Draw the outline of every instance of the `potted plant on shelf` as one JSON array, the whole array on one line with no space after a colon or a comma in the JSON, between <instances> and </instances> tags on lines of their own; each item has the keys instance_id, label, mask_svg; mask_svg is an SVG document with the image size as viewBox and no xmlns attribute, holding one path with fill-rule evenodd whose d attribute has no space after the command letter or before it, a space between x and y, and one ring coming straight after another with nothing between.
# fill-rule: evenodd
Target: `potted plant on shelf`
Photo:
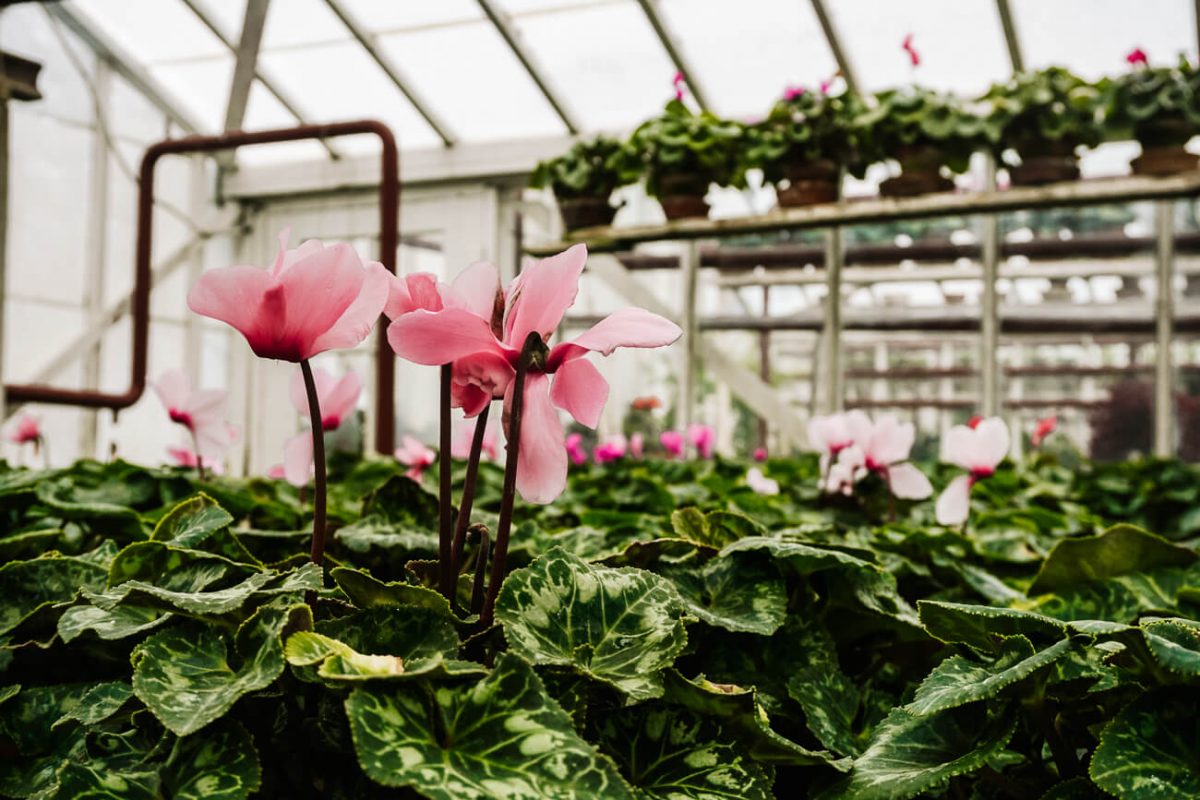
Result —
<instances>
[{"instance_id":1,"label":"potted plant on shelf","mask_svg":"<svg viewBox=\"0 0 1200 800\"><path fill-rule=\"evenodd\" d=\"M628 150L617 140L601 136L578 142L566 154L538 163L531 175L529 185L533 188L548 188L553 191L567 231L611 224L617 209L610 204L609 198L613 191L621 186L636 180L636 170L631 168Z\"/></svg>"},{"instance_id":2,"label":"potted plant on shelf","mask_svg":"<svg viewBox=\"0 0 1200 800\"><path fill-rule=\"evenodd\" d=\"M1134 67L1127 74L1101 82L1110 127L1120 136L1131 136L1142 145L1142 154L1131 162L1133 173L1143 175L1167 175L1197 169L1200 157L1183 149L1190 138L1200 132L1200 71L1183 56L1174 67L1149 67L1142 51L1135 51L1127 58Z\"/></svg>"},{"instance_id":3,"label":"potted plant on shelf","mask_svg":"<svg viewBox=\"0 0 1200 800\"><path fill-rule=\"evenodd\" d=\"M1035 185L1078 179L1079 171L1076 149L1080 146L1096 146L1102 139L1104 134L1101 95L1096 87L1062 67L1049 67L1042 70L1015 74L1005 82L994 84L981 99L988 109L984 117L988 138L993 144L998 161L1005 163L1005 153L1015 153L1017 157L1007 164L1014 185Z\"/></svg>"},{"instance_id":4,"label":"potted plant on shelf","mask_svg":"<svg viewBox=\"0 0 1200 800\"><path fill-rule=\"evenodd\" d=\"M743 137L743 126L737 122L722 119L708 112L693 112L678 96L669 102L660 115L645 122L634 131L627 144L630 154L639 161L648 194L659 199L668 220L707 216L709 208L705 198L710 184L736 185L745 172L738 167Z\"/></svg>"},{"instance_id":5,"label":"potted plant on shelf","mask_svg":"<svg viewBox=\"0 0 1200 800\"><path fill-rule=\"evenodd\" d=\"M971 154L986 142L983 120L971 111L955 96L919 87L888 90L875 94L856 121L864 145L874 160L894 159L901 166L901 175L884 181L880 188L881 194L893 197L910 196L952 189L954 183L942 174L943 167L952 173L963 173L967 168Z\"/></svg>"},{"instance_id":6,"label":"potted plant on shelf","mask_svg":"<svg viewBox=\"0 0 1200 800\"><path fill-rule=\"evenodd\" d=\"M854 121L861 112L861 100L848 92L832 95L825 92L795 88L787 91L762 121L747 127L742 169L758 168L762 170L765 182L775 183L779 206L795 207L838 200L842 166L861 178L866 167L859 141L859 133Z\"/></svg>"}]
</instances>

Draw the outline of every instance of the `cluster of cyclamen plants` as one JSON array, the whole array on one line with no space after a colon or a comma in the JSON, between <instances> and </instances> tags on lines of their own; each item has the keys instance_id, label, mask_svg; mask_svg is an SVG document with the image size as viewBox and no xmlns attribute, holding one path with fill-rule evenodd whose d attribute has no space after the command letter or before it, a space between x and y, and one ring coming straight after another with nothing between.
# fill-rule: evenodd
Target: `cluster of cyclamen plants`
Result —
<instances>
[{"instance_id":1,"label":"cluster of cyclamen plants","mask_svg":"<svg viewBox=\"0 0 1200 800\"><path fill-rule=\"evenodd\" d=\"M355 346L368 336L382 312L390 321L387 340L400 358L441 368L441 453L452 452L451 408L459 408L476 423L456 526L452 512L450 458L440 460L439 500L440 514L437 585L452 603L470 520L476 476L493 400L502 399L507 445L503 498L491 555L490 577L482 606L470 609L489 624L505 567L516 492L533 503L550 503L565 488L568 453L557 409L565 410L580 423L594 428L607 398L608 385L586 356L593 351L607 356L619 347L661 347L674 342L682 333L676 324L644 310L629 308L614 313L576 339L550 347L548 341L575 299L587 252L581 245L541 262L529 262L509 286L502 288L497 267L486 263L472 264L449 285L424 272L397 279L376 262L364 263L350 246L311 240L289 251L285 230L272 268L236 266L206 272L189 293L188 303L193 312L226 322L239 331L257 356L298 363L304 392L294 391L296 406L309 412L310 435L289 443L283 472L295 482L305 478L310 454L316 476L311 560L321 564L326 540L326 471L323 431L340 424L341 413L324 414L321 395L340 412L352 407L357 388L315 376L309 360L324 351ZM432 452L407 452L422 468L432 461ZM477 582L482 581L486 558L477 558ZM419 450L409 441L403 451Z\"/></svg>"}]
</instances>

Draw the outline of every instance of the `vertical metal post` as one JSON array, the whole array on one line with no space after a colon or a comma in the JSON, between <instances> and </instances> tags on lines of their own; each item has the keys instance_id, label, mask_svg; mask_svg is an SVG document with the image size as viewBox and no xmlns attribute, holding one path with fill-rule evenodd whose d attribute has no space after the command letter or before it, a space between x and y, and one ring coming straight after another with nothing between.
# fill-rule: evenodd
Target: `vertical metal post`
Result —
<instances>
[{"instance_id":1,"label":"vertical metal post","mask_svg":"<svg viewBox=\"0 0 1200 800\"><path fill-rule=\"evenodd\" d=\"M997 215L990 214L983 216L981 228L982 291L980 301L980 351L979 356L981 387L981 414L988 417L999 415L1001 406L999 365L998 360L1000 319L997 285L999 266L999 221ZM986 190L994 190L996 182L996 167L994 159L988 156L986 170Z\"/></svg>"},{"instance_id":2,"label":"vertical metal post","mask_svg":"<svg viewBox=\"0 0 1200 800\"><path fill-rule=\"evenodd\" d=\"M92 129L91 166L89 185L88 216L85 235L87 257L86 265L84 305L89 325L96 325L104 313L107 225L108 221L107 206L109 183L109 153L106 139L96 120ZM98 410L88 409L82 414L79 435L79 454L85 458L98 456ZM82 362L84 388L95 389L99 386L103 336L99 336L87 349ZM95 59L94 83L98 114L109 102L111 80L111 66L103 59Z\"/></svg>"},{"instance_id":3,"label":"vertical metal post","mask_svg":"<svg viewBox=\"0 0 1200 800\"><path fill-rule=\"evenodd\" d=\"M1174 325L1174 252L1173 203L1168 200L1160 200L1155 203L1156 248L1155 255L1156 279L1156 316L1154 408L1154 456L1169 457L1174 454L1174 372L1171 350Z\"/></svg>"},{"instance_id":4,"label":"vertical metal post","mask_svg":"<svg viewBox=\"0 0 1200 800\"><path fill-rule=\"evenodd\" d=\"M824 324L822 330L822 341L823 351L820 364L820 378L818 391L822 392L822 400L818 406L823 414L836 413L843 409L843 385L841 303L842 271L844 257L841 227L834 226L827 230L825 260L827 293Z\"/></svg>"},{"instance_id":5,"label":"vertical metal post","mask_svg":"<svg viewBox=\"0 0 1200 800\"><path fill-rule=\"evenodd\" d=\"M760 376L765 384L770 384L771 376L771 338L769 330L765 329L759 332L760 360ZM764 449L768 449L769 427L769 420L764 416L758 416L757 446ZM762 291L763 315L764 319L770 316L769 306L770 286L763 284Z\"/></svg>"},{"instance_id":6,"label":"vertical metal post","mask_svg":"<svg viewBox=\"0 0 1200 800\"><path fill-rule=\"evenodd\" d=\"M7 419L7 401L3 376L3 367L6 363L3 332L5 319L7 247L9 165L9 99L5 81L0 81L0 420Z\"/></svg>"},{"instance_id":7,"label":"vertical metal post","mask_svg":"<svg viewBox=\"0 0 1200 800\"><path fill-rule=\"evenodd\" d=\"M681 259L683 288L683 303L681 319L681 325L683 332L683 363L681 373L679 409L677 416L677 429L684 430L693 420L696 390L696 367L698 347L698 328L696 314L697 284L699 261L699 244L695 241L684 242L684 251Z\"/></svg>"}]
</instances>

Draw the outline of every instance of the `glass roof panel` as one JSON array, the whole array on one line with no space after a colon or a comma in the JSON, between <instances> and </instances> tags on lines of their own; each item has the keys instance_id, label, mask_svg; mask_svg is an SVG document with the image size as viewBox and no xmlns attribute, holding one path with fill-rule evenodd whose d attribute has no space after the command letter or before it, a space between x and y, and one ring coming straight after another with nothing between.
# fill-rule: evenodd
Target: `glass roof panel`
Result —
<instances>
[{"instance_id":1,"label":"glass roof panel","mask_svg":"<svg viewBox=\"0 0 1200 800\"><path fill-rule=\"evenodd\" d=\"M223 129L234 65L233 57L226 48L221 56L199 60L166 63L150 67L149 72L164 88L176 106L184 110L202 126L203 132L215 132Z\"/></svg>"},{"instance_id":2,"label":"glass roof panel","mask_svg":"<svg viewBox=\"0 0 1200 800\"><path fill-rule=\"evenodd\" d=\"M358 22L372 32L383 33L415 28L447 25L478 20L484 16L476 0L440 0L436 2L409 0L342 0L343 5Z\"/></svg>"},{"instance_id":3,"label":"glass roof panel","mask_svg":"<svg viewBox=\"0 0 1200 800\"><path fill-rule=\"evenodd\" d=\"M82 11L87 20L143 64L226 54L228 50L183 4L174 0L74 0L69 5Z\"/></svg>"},{"instance_id":4,"label":"glass roof panel","mask_svg":"<svg viewBox=\"0 0 1200 800\"><path fill-rule=\"evenodd\" d=\"M410 77L417 91L445 121L449 129L465 140L481 141L561 134L564 126L503 39L488 20L445 28L433 28L378 37L379 45Z\"/></svg>"},{"instance_id":5,"label":"glass roof panel","mask_svg":"<svg viewBox=\"0 0 1200 800\"><path fill-rule=\"evenodd\" d=\"M862 91L871 92L915 82L931 88L954 91L966 95L976 95L986 90L990 84L1009 76L1011 68L994 0L907 0L903 3L872 0L838 0L827 4L836 30ZM913 45L922 60L915 69L901 44L907 34L913 34Z\"/></svg>"},{"instance_id":6,"label":"glass roof panel","mask_svg":"<svg viewBox=\"0 0 1200 800\"><path fill-rule=\"evenodd\" d=\"M557 88L559 96L575 113L586 130L622 131L631 128L659 111L672 94L671 81L675 70L640 8L631 0L584 6L577 10L516 16L514 23L527 47L536 57L551 85Z\"/></svg>"},{"instance_id":7,"label":"glass roof panel","mask_svg":"<svg viewBox=\"0 0 1200 800\"><path fill-rule=\"evenodd\" d=\"M303 103L303 109L312 122L342 121L363 118L378 118L391 126L403 148L440 145L440 140L401 93L356 42L349 41L259 54L261 62L283 89Z\"/></svg>"},{"instance_id":8,"label":"glass roof panel","mask_svg":"<svg viewBox=\"0 0 1200 800\"><path fill-rule=\"evenodd\" d=\"M737 118L762 117L788 85L817 86L837 70L836 64L810 4L793 0L743 0L735 4L703 4L690 0L666 0L662 4L665 21L678 39L701 87L718 113Z\"/></svg>"},{"instance_id":9,"label":"glass roof panel","mask_svg":"<svg viewBox=\"0 0 1200 800\"><path fill-rule=\"evenodd\" d=\"M244 19L246 0L191 0L211 18L224 35L233 41L238 40Z\"/></svg>"},{"instance_id":10,"label":"glass roof panel","mask_svg":"<svg viewBox=\"0 0 1200 800\"><path fill-rule=\"evenodd\" d=\"M262 52L339 41L349 41L353 36L323 0L286 0L286 2L274 2L270 4L263 35ZM240 32L241 25L240 20L235 28Z\"/></svg>"},{"instance_id":11,"label":"glass roof panel","mask_svg":"<svg viewBox=\"0 0 1200 800\"><path fill-rule=\"evenodd\" d=\"M558 13L587 6L600 5L610 5L621 0L498 0L498 5L511 16L534 13Z\"/></svg>"},{"instance_id":12,"label":"glass roof panel","mask_svg":"<svg viewBox=\"0 0 1200 800\"><path fill-rule=\"evenodd\" d=\"M1128 68L1124 57L1137 46L1145 51L1151 63L1157 65L1174 63L1182 51L1194 59L1196 55L1196 28L1190 0L1059 0L1049 3L1038 0L1013 0L1013 14L1027 68L1038 68L1054 64L1065 66L1089 79L1120 73Z\"/></svg>"}]
</instances>

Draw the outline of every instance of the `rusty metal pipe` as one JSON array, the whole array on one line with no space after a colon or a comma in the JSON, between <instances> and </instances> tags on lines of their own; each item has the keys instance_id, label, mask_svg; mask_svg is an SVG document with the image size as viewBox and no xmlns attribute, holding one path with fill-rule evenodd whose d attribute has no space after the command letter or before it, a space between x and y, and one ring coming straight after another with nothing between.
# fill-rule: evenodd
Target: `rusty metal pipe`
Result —
<instances>
[{"instance_id":1,"label":"rusty metal pipe","mask_svg":"<svg viewBox=\"0 0 1200 800\"><path fill-rule=\"evenodd\" d=\"M360 134L374 134L381 141L381 167L379 197L380 221L380 263L395 274L398 242L399 186L399 158L395 137L388 126L376 120L361 120L349 122L311 125L251 132L235 131L213 136L191 136L160 141L150 146L144 154L140 169L134 282L130 312L133 324L130 386L123 392L66 389L37 384L18 384L5 387L9 403L43 403L118 410L131 406L141 398L146 386L150 313L151 269L155 167L163 155L215 152L249 145L332 138ZM386 328L380 325L376 348L376 450L389 454L394 446L394 359L386 340Z\"/></svg>"}]
</instances>

